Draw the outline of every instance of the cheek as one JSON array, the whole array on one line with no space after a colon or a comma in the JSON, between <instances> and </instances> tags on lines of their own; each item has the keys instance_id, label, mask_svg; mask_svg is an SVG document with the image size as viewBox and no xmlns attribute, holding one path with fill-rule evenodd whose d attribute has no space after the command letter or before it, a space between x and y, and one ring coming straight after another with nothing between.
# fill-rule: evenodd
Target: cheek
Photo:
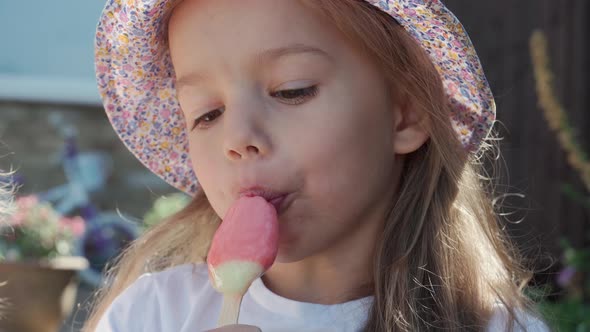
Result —
<instances>
[{"instance_id":1,"label":"cheek","mask_svg":"<svg viewBox=\"0 0 590 332\"><path fill-rule=\"evenodd\" d=\"M338 197L353 192L361 194L371 190L383 177L384 173L392 166L393 154L387 144L383 144L384 136L361 136L354 138L347 133L339 136L325 137L326 141L313 147L305 166L307 170L309 185L311 190L326 197Z\"/></svg>"},{"instance_id":2,"label":"cheek","mask_svg":"<svg viewBox=\"0 0 590 332\"><path fill-rule=\"evenodd\" d=\"M217 157L214 154L212 142L207 143L195 142L195 138L191 138L189 142L189 151L193 170L197 178L202 189L203 189L214 209L219 212L220 208L218 202L220 202L223 195L222 189L223 185L220 183L221 179L217 178L220 173L215 161ZM208 140L201 140L204 142Z\"/></svg>"},{"instance_id":3,"label":"cheek","mask_svg":"<svg viewBox=\"0 0 590 332\"><path fill-rule=\"evenodd\" d=\"M332 102L318 107L316 121L308 124L304 135L301 136L297 146L302 157L307 176L307 184L310 190L316 194L323 196L327 200L333 200L333 208L338 208L339 200L347 200L351 193L362 195L371 195L370 191L374 189L393 166L394 155L392 144L391 127L393 123L385 102L377 96L372 100L353 95L348 91L342 91L337 95L349 97L336 99L339 102Z\"/></svg>"},{"instance_id":4,"label":"cheek","mask_svg":"<svg viewBox=\"0 0 590 332\"><path fill-rule=\"evenodd\" d=\"M206 182L207 174L206 169L208 168L206 162L202 162L208 160L202 156L203 152L203 148L200 144L196 143L194 138L189 135L189 153L191 160L193 170L195 174L199 179L201 183Z\"/></svg>"}]
</instances>

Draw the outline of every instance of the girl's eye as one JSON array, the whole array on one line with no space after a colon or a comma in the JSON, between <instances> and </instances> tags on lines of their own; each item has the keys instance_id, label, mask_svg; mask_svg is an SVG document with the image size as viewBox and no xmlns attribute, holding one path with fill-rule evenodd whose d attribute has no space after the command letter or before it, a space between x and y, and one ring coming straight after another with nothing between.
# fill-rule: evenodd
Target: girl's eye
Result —
<instances>
[{"instance_id":1,"label":"girl's eye","mask_svg":"<svg viewBox=\"0 0 590 332\"><path fill-rule=\"evenodd\" d=\"M204 129L208 128L211 123L220 115L221 115L222 111L223 108L221 108L213 111L209 112L198 118L194 120L191 130L192 131L198 127L200 128L198 129Z\"/></svg>"},{"instance_id":2,"label":"girl's eye","mask_svg":"<svg viewBox=\"0 0 590 332\"><path fill-rule=\"evenodd\" d=\"M316 96L318 92L318 86L312 86L307 88L295 89L282 90L269 94L272 96L284 100L288 104L293 105L297 105L302 103L308 98ZM195 120L192 126L191 131L197 128L202 129L207 129L216 118L220 116L223 112L223 108L220 108L207 113L200 117Z\"/></svg>"},{"instance_id":3,"label":"girl's eye","mask_svg":"<svg viewBox=\"0 0 590 332\"><path fill-rule=\"evenodd\" d=\"M306 88L296 89L283 90L271 93L271 97L276 97L283 100L287 103L291 105L296 105L300 104L306 100L307 98L316 96L318 91L318 86L311 86Z\"/></svg>"}]
</instances>

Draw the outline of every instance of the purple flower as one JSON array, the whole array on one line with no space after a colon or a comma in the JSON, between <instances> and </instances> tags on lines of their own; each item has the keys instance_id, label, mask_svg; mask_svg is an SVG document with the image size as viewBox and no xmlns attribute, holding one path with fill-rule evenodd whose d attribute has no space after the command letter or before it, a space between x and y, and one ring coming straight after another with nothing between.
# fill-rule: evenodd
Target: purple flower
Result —
<instances>
[{"instance_id":1,"label":"purple flower","mask_svg":"<svg viewBox=\"0 0 590 332\"><path fill-rule=\"evenodd\" d=\"M560 286L565 288L565 287L569 286L571 282L577 271L574 266L567 266L559 272L557 279L557 284Z\"/></svg>"}]
</instances>

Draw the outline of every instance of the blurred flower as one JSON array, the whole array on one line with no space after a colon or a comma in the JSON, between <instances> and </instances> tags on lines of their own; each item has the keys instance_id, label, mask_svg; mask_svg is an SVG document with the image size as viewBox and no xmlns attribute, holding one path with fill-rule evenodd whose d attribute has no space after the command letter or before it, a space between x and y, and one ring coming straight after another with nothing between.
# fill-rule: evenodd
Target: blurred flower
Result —
<instances>
[{"instance_id":1,"label":"blurred flower","mask_svg":"<svg viewBox=\"0 0 590 332\"><path fill-rule=\"evenodd\" d=\"M85 229L85 220L78 216L71 218L66 217L62 217L59 222L59 224L62 230L67 230L71 231L74 236L79 237L84 233Z\"/></svg>"},{"instance_id":2,"label":"blurred flower","mask_svg":"<svg viewBox=\"0 0 590 332\"><path fill-rule=\"evenodd\" d=\"M156 224L178 212L184 208L190 202L190 198L184 194L178 193L167 196L164 196L157 199L154 203L150 210L145 214L144 219L144 224L146 228Z\"/></svg>"},{"instance_id":3,"label":"blurred flower","mask_svg":"<svg viewBox=\"0 0 590 332\"><path fill-rule=\"evenodd\" d=\"M559 273L557 277L557 284L563 288L567 288L571 283L573 279L577 272L576 268L572 266L566 266L566 267L562 269Z\"/></svg>"},{"instance_id":4,"label":"blurred flower","mask_svg":"<svg viewBox=\"0 0 590 332\"><path fill-rule=\"evenodd\" d=\"M10 219L9 217L9 224L13 226L17 226L21 224L26 220L28 215L33 207L38 204L38 200L36 196L30 195L32 196L24 196L19 198L16 202L16 209L14 213Z\"/></svg>"},{"instance_id":5,"label":"blurred flower","mask_svg":"<svg viewBox=\"0 0 590 332\"><path fill-rule=\"evenodd\" d=\"M531 56L540 108L542 109L546 120L549 126L556 134L559 143L563 149L567 154L567 160L570 165L580 176L588 191L590 191L590 161L586 153L582 150L582 146L577 142L574 128L570 121L564 108L557 98L553 85L553 80L554 76L550 68L547 39L544 33L540 31L535 31L530 40Z\"/></svg>"},{"instance_id":6,"label":"blurred flower","mask_svg":"<svg viewBox=\"0 0 590 332\"><path fill-rule=\"evenodd\" d=\"M40 201L35 195L30 196L23 196L16 199L14 213L8 217L7 222L0 224L0 256L10 261L48 259L60 256L72 255L75 245L75 241L85 232L85 221L79 217L63 217L49 203Z\"/></svg>"}]
</instances>

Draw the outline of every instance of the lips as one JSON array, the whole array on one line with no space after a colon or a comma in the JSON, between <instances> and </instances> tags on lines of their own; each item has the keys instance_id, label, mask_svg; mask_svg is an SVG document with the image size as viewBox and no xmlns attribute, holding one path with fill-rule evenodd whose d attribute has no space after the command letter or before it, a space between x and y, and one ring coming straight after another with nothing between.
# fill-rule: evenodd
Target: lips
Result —
<instances>
[{"instance_id":1,"label":"lips","mask_svg":"<svg viewBox=\"0 0 590 332\"><path fill-rule=\"evenodd\" d=\"M240 190L239 195L241 197L248 197L259 196L263 198L273 205L279 215L282 213L285 208L284 202L288 195L288 193L275 191L264 187L257 186L255 187L251 187Z\"/></svg>"},{"instance_id":2,"label":"lips","mask_svg":"<svg viewBox=\"0 0 590 332\"><path fill-rule=\"evenodd\" d=\"M285 200L287 196L288 195L284 195L273 199L268 202L272 204L273 204L278 214L281 214L282 210L283 203Z\"/></svg>"}]
</instances>

